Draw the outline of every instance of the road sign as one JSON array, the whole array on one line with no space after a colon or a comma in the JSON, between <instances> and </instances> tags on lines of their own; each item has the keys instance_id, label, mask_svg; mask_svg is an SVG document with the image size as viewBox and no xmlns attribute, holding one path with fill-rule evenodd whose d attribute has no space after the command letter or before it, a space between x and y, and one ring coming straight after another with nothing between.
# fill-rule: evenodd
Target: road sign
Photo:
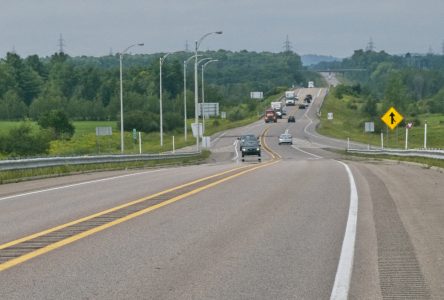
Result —
<instances>
[{"instance_id":1,"label":"road sign","mask_svg":"<svg viewBox=\"0 0 444 300\"><path fill-rule=\"evenodd\" d=\"M112 135L112 127L96 127L96 136L105 136Z\"/></svg>"},{"instance_id":2,"label":"road sign","mask_svg":"<svg viewBox=\"0 0 444 300\"><path fill-rule=\"evenodd\" d=\"M374 132L374 122L365 122L365 132Z\"/></svg>"},{"instance_id":3,"label":"road sign","mask_svg":"<svg viewBox=\"0 0 444 300\"><path fill-rule=\"evenodd\" d=\"M199 136L201 139L203 135L203 128L202 123L197 123L199 124L194 123L190 124L193 126L191 126L192 128L192 132L194 137Z\"/></svg>"},{"instance_id":4,"label":"road sign","mask_svg":"<svg viewBox=\"0 0 444 300\"><path fill-rule=\"evenodd\" d=\"M389 128L393 130L403 119L403 117L399 112L398 113L394 107L391 107L381 118L381 119Z\"/></svg>"},{"instance_id":5,"label":"road sign","mask_svg":"<svg viewBox=\"0 0 444 300\"><path fill-rule=\"evenodd\" d=\"M329 120L333 120L333 112L328 112L327 120L328 119Z\"/></svg>"}]
</instances>

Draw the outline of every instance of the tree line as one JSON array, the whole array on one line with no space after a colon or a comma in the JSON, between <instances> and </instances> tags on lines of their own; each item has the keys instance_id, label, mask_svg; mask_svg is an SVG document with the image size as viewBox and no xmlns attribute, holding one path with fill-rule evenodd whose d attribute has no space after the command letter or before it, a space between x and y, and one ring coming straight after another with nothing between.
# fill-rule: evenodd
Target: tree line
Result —
<instances>
[{"instance_id":1,"label":"tree line","mask_svg":"<svg viewBox=\"0 0 444 300\"><path fill-rule=\"evenodd\" d=\"M71 57L64 53L56 53L49 57L40 57L33 55L23 58L15 53L7 53L5 58L0 60L0 120L29 120L37 122L37 127L29 122L24 122L7 133L0 135L0 153L15 156L34 155L48 152L51 139L70 139L74 133L73 120L114 120L120 125L120 79L119 54L100 57ZM300 57L294 53L260 53L244 51L236 52L220 50L201 53L204 57L210 57L219 61L207 66L205 70L205 102L219 102L221 111L226 111L229 119L236 120L257 114L262 104L248 98L251 91L262 91L266 97L294 84L306 84ZM159 131L159 59L164 53L151 54L125 55L123 59L123 88L125 122L124 129L128 131L134 128L147 133ZM189 52L178 52L170 54L163 64L163 121L165 131L181 131L183 127L184 106L183 101L183 62L194 54ZM187 116L194 117L194 61L190 60L187 70Z\"/></svg>"},{"instance_id":2,"label":"tree line","mask_svg":"<svg viewBox=\"0 0 444 300\"><path fill-rule=\"evenodd\" d=\"M419 55L408 53L404 55L391 55L383 51L378 52L372 51L356 50L352 56L340 62L324 63L317 65L316 68L331 69L341 69L362 68L367 70L363 72L345 72L344 76L355 85L347 87L343 86L336 89L337 97L342 93L358 94L365 97L364 112L373 117L380 116L391 106L395 106L397 110L402 111L406 114L413 117L419 114L430 113L444 113L444 55L429 54L425 55Z\"/></svg>"},{"instance_id":3,"label":"tree line","mask_svg":"<svg viewBox=\"0 0 444 300\"><path fill-rule=\"evenodd\" d=\"M5 58L0 61L0 120L38 119L52 110L62 111L72 120L118 120L120 111L119 54L100 57L72 57L63 53L56 53L52 56L43 58L33 55L23 58L14 53L7 53ZM205 93L207 101L219 102L223 109L232 109L241 103L249 101L249 92L254 91L263 91L265 95L273 93L277 86L288 86L305 82L300 57L294 53L260 53L244 51L236 52L221 50L204 52L202 57L210 57L220 61L205 67ZM123 63L124 110L126 114L150 119L151 127L147 130L157 130L159 107L159 59L163 53L140 55L124 55ZM173 120L180 120L183 115L183 62L194 53L178 52L168 56L163 65L163 97L164 117L172 122L165 122L168 131L180 127L182 123ZM194 85L193 60L188 65L187 79L188 115L194 116Z\"/></svg>"}]
</instances>

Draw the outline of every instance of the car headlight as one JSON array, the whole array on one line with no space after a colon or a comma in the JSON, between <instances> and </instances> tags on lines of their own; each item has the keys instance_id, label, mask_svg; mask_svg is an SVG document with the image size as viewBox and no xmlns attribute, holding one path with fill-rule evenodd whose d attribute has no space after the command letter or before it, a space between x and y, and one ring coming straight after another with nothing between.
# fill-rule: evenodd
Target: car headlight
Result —
<instances>
[{"instance_id":1,"label":"car headlight","mask_svg":"<svg viewBox=\"0 0 444 300\"><path fill-rule=\"evenodd\" d=\"M242 151L246 151L246 149L244 148L242 148Z\"/></svg>"},{"instance_id":2,"label":"car headlight","mask_svg":"<svg viewBox=\"0 0 444 300\"><path fill-rule=\"evenodd\" d=\"M259 148L255 149L258 151L261 149Z\"/></svg>"}]
</instances>

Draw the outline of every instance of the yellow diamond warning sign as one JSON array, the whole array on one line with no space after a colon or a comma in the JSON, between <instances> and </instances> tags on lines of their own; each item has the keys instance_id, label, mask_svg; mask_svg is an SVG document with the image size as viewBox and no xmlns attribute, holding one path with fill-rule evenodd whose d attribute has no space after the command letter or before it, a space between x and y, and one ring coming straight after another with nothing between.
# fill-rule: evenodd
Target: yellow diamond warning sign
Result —
<instances>
[{"instance_id":1,"label":"yellow diamond warning sign","mask_svg":"<svg viewBox=\"0 0 444 300\"><path fill-rule=\"evenodd\" d=\"M393 130L403 119L403 117L399 112L398 113L394 107L391 107L381 118L381 119L389 128Z\"/></svg>"}]
</instances>

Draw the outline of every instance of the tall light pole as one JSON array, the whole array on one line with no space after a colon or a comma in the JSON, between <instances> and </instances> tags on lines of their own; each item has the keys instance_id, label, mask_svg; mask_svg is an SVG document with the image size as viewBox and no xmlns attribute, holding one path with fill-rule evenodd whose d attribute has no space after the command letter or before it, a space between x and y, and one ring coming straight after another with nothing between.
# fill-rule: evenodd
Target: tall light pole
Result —
<instances>
[{"instance_id":1,"label":"tall light pole","mask_svg":"<svg viewBox=\"0 0 444 300\"><path fill-rule=\"evenodd\" d=\"M212 34L221 34L224 32L220 31L215 31L217 32L213 32L207 33L200 38L200 39L195 41L195 53L194 76L195 90L194 88L195 98L195 123L197 128L199 128L198 119L198 84L197 63L197 53L200 45L204 39L208 36ZM199 130L196 131L198 131L196 137L196 150L199 151Z\"/></svg>"},{"instance_id":2,"label":"tall light pole","mask_svg":"<svg viewBox=\"0 0 444 300\"><path fill-rule=\"evenodd\" d=\"M195 57L194 55L185 60L184 63L184 103L184 138L186 142L187 140L187 108L186 85L186 74L187 64L190 60L194 58ZM197 56L201 56L203 55L199 55Z\"/></svg>"},{"instance_id":3,"label":"tall light pole","mask_svg":"<svg viewBox=\"0 0 444 300\"><path fill-rule=\"evenodd\" d=\"M122 65L123 55L131 48L135 46L144 46L144 43L137 43L139 44L134 44L126 48L126 49L119 53L120 67L120 120L121 143L121 152L123 155L124 151L124 135L123 106L123 94Z\"/></svg>"},{"instance_id":4,"label":"tall light pole","mask_svg":"<svg viewBox=\"0 0 444 300\"><path fill-rule=\"evenodd\" d=\"M163 117L162 98L162 67L163 63L168 55L172 54L170 53L168 53L164 55L165 56L159 58L160 77L159 81L159 89L160 89L159 93L160 97L159 101L160 105L160 145L162 148L163 144Z\"/></svg>"},{"instance_id":5,"label":"tall light pole","mask_svg":"<svg viewBox=\"0 0 444 300\"><path fill-rule=\"evenodd\" d=\"M204 105L205 101L204 90L204 72L205 66L209 64L210 63L219 61L217 59L213 59L208 61L202 65L202 70L201 74L202 78L202 115L202 120L203 134L205 131L205 113Z\"/></svg>"}]
</instances>

